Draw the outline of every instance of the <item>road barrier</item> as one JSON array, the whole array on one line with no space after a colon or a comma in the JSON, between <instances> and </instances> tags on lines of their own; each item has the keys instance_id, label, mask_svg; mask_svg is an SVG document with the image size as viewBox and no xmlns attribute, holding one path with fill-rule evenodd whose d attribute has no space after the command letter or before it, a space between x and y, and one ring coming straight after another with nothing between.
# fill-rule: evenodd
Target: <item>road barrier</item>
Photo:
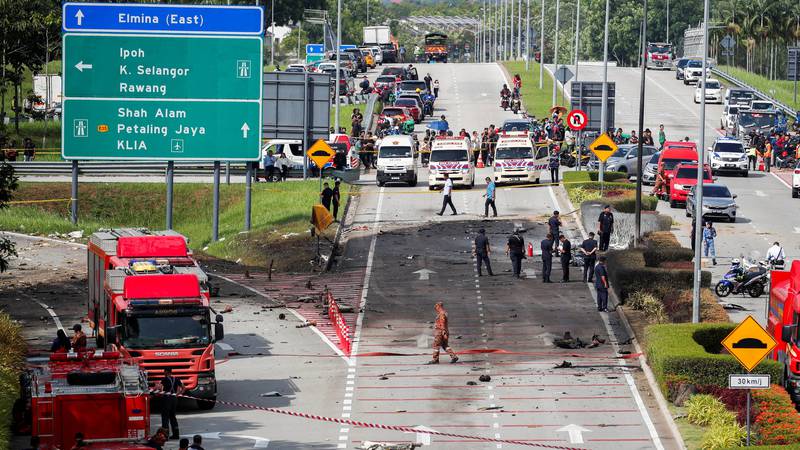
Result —
<instances>
[{"instance_id":1,"label":"road barrier","mask_svg":"<svg viewBox=\"0 0 800 450\"><path fill-rule=\"evenodd\" d=\"M243 409L256 410L311 420L336 423L342 425L348 425L361 428L366 428L417 434L421 432L418 428L408 426L390 425L360 421L344 418L336 418L288 410L243 403L226 401L217 399L215 403ZM532 442L507 439L493 438L474 435L465 435L425 429L425 433L430 435L503 444L510 444L529 447L564 450L582 450L578 447L570 447L544 444ZM152 389L148 392L152 395L165 396L172 396L194 400L201 402L211 400L180 394L180 395Z\"/></svg>"},{"instance_id":2,"label":"road barrier","mask_svg":"<svg viewBox=\"0 0 800 450\"><path fill-rule=\"evenodd\" d=\"M350 356L352 348L352 339L349 326L347 325L343 315L341 314L340 309L330 290L326 290L325 294L328 305L328 315L332 325L337 335L339 343L339 347L345 355Z\"/></svg>"}]
</instances>

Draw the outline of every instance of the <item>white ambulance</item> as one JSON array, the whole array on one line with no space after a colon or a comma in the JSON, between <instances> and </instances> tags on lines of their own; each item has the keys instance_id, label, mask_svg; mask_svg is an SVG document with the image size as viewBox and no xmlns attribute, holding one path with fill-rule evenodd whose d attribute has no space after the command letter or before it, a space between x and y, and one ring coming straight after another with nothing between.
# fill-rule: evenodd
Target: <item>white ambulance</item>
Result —
<instances>
[{"instance_id":1,"label":"white ambulance","mask_svg":"<svg viewBox=\"0 0 800 450\"><path fill-rule=\"evenodd\" d=\"M410 186L416 186L417 182L417 172L415 144L411 136L407 135L387 135L378 144L377 159L376 163L377 169L376 182L378 186L383 186L387 183L406 183Z\"/></svg>"},{"instance_id":2,"label":"white ambulance","mask_svg":"<svg viewBox=\"0 0 800 450\"><path fill-rule=\"evenodd\" d=\"M435 138L431 147L428 183L430 190L444 186L444 174L448 174L454 185L472 187L475 181L475 167L473 161L473 153L470 147L469 140L465 137L444 136Z\"/></svg>"},{"instance_id":3,"label":"white ambulance","mask_svg":"<svg viewBox=\"0 0 800 450\"><path fill-rule=\"evenodd\" d=\"M536 147L527 132L523 131L518 132L514 131L501 133L496 144L493 167L493 176L496 183L539 183L542 172L548 169L548 158L547 147Z\"/></svg>"}]
</instances>

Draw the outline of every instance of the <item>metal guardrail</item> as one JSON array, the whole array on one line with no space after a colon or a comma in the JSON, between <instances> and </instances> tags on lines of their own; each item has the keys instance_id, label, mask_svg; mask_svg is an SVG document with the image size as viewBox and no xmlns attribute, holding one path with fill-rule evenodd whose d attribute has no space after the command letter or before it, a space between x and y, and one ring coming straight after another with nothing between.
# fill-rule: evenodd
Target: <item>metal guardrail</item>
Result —
<instances>
[{"instance_id":1,"label":"metal guardrail","mask_svg":"<svg viewBox=\"0 0 800 450\"><path fill-rule=\"evenodd\" d=\"M747 88L753 91L755 95L761 98L761 99L771 101L777 108L781 110L789 117L795 117L795 110L787 105L780 102L775 99L733 76L716 68L712 67L710 72L733 83L740 87Z\"/></svg>"},{"instance_id":2,"label":"metal guardrail","mask_svg":"<svg viewBox=\"0 0 800 450\"><path fill-rule=\"evenodd\" d=\"M165 175L167 164L163 162L101 162L81 161L78 166L80 175L109 175L113 176L136 175ZM71 175L71 162L67 161L39 161L26 162L18 161L8 163L15 169L15 173L19 175L57 176L62 175ZM175 162L175 175L211 175L213 171L213 163L201 162ZM231 175L244 175L246 171L245 163L232 163L230 171Z\"/></svg>"},{"instance_id":3,"label":"metal guardrail","mask_svg":"<svg viewBox=\"0 0 800 450\"><path fill-rule=\"evenodd\" d=\"M368 131L374 132L376 123L374 115L375 110L375 106L378 99L378 94L373 93L368 96L367 105L365 109L364 118L368 121L363 128Z\"/></svg>"}]
</instances>

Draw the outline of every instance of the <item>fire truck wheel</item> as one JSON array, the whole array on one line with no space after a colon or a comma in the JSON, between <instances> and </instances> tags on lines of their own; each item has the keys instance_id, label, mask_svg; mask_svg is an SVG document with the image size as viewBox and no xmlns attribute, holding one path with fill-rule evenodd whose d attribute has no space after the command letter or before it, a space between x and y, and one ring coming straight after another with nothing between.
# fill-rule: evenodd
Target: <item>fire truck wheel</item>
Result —
<instances>
[{"instance_id":1,"label":"fire truck wheel","mask_svg":"<svg viewBox=\"0 0 800 450\"><path fill-rule=\"evenodd\" d=\"M210 410L214 408L216 403L216 396L210 398L202 400L197 400L197 405L199 410Z\"/></svg>"}]
</instances>

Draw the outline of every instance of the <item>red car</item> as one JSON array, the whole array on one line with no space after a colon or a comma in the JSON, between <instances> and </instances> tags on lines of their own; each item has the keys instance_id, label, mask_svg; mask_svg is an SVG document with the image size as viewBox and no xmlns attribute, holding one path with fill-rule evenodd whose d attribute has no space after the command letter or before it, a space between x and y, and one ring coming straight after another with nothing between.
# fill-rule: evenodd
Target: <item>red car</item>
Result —
<instances>
[{"instance_id":1,"label":"red car","mask_svg":"<svg viewBox=\"0 0 800 450\"><path fill-rule=\"evenodd\" d=\"M679 203L685 203L689 192L693 186L697 185L697 177L698 163L680 163L675 167L674 174L669 180L669 200L671 208L677 208ZM713 178L709 164L705 164L704 167L703 183L713 183Z\"/></svg>"},{"instance_id":2,"label":"red car","mask_svg":"<svg viewBox=\"0 0 800 450\"><path fill-rule=\"evenodd\" d=\"M420 123L422 120L422 112L417 103L414 99L410 98L398 98L394 103L394 107L402 107L408 110L410 114L413 118L415 123Z\"/></svg>"},{"instance_id":3,"label":"red car","mask_svg":"<svg viewBox=\"0 0 800 450\"><path fill-rule=\"evenodd\" d=\"M397 119L396 124L400 124L405 122L409 120L413 120L413 117L407 108L396 106L389 107L384 107L379 117L379 123L385 122L389 118L393 118Z\"/></svg>"}]
</instances>

